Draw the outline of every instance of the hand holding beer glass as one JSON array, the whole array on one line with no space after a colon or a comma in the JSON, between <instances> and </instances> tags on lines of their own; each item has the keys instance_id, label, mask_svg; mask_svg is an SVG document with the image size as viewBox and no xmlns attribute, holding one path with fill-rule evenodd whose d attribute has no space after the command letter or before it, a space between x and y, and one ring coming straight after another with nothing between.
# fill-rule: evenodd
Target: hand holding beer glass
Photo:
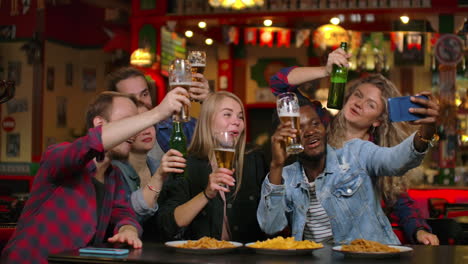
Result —
<instances>
[{"instance_id":1,"label":"hand holding beer glass","mask_svg":"<svg viewBox=\"0 0 468 264\"><path fill-rule=\"evenodd\" d=\"M289 93L278 94L277 103L277 112L280 119L281 123L285 123L289 121L291 125L291 128L296 129L297 131L296 137L288 137L286 141L286 152L289 154L296 154L302 152L304 149L300 141L300 117L299 104L297 96L293 93Z\"/></svg>"},{"instance_id":2,"label":"hand holding beer glass","mask_svg":"<svg viewBox=\"0 0 468 264\"><path fill-rule=\"evenodd\" d=\"M188 60L178 59L172 60L169 70L169 83L170 89L174 89L176 87L182 87L188 91L191 85L192 79L191 66ZM190 118L189 109L189 105L183 105L181 111L177 114L173 116L173 121L184 122L188 122Z\"/></svg>"},{"instance_id":3,"label":"hand holding beer glass","mask_svg":"<svg viewBox=\"0 0 468 264\"><path fill-rule=\"evenodd\" d=\"M187 58L191 64L192 80L193 81L191 89L191 101L200 102L205 99L198 98L204 94L200 90L203 86L206 80L199 75L203 74L206 66L206 53L203 51L190 51Z\"/></svg>"},{"instance_id":4,"label":"hand holding beer glass","mask_svg":"<svg viewBox=\"0 0 468 264\"><path fill-rule=\"evenodd\" d=\"M238 137L227 131L221 132L215 132L214 134L215 142L215 146L214 151L217 163L218 168L225 168L233 171L234 165L234 161L236 148ZM224 184L222 186L228 188Z\"/></svg>"},{"instance_id":5,"label":"hand holding beer glass","mask_svg":"<svg viewBox=\"0 0 468 264\"><path fill-rule=\"evenodd\" d=\"M193 74L198 73L203 74L206 66L206 53L203 51L190 51L187 58L191 65L191 70ZM200 78L193 77L192 81L194 81L201 82Z\"/></svg>"}]
</instances>

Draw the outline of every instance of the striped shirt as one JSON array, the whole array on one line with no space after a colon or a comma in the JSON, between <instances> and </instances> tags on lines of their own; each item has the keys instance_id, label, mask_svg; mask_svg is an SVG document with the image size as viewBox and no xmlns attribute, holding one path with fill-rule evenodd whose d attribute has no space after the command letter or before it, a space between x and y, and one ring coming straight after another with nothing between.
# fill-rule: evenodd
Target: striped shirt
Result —
<instances>
[{"instance_id":1,"label":"striped shirt","mask_svg":"<svg viewBox=\"0 0 468 264\"><path fill-rule=\"evenodd\" d=\"M317 242L321 242L329 240L333 237L330 220L326 212L318 200L316 196L315 182L310 182L309 185L310 204L307 212L306 221L304 231L303 240L311 240ZM308 179L305 173L304 169L302 169L302 172L307 182Z\"/></svg>"}]
</instances>

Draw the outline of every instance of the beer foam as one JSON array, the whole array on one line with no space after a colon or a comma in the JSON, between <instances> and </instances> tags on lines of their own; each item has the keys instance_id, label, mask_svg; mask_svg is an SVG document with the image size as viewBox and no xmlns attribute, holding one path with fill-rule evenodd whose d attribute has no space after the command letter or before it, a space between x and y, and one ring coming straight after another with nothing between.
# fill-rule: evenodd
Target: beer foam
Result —
<instances>
[{"instance_id":1,"label":"beer foam","mask_svg":"<svg viewBox=\"0 0 468 264\"><path fill-rule=\"evenodd\" d=\"M213 150L218 151L233 152L235 152L235 149L227 148L216 148Z\"/></svg>"},{"instance_id":2,"label":"beer foam","mask_svg":"<svg viewBox=\"0 0 468 264\"><path fill-rule=\"evenodd\" d=\"M172 82L174 83L170 83L169 86L173 87L182 86L190 86L193 84L190 82Z\"/></svg>"},{"instance_id":3,"label":"beer foam","mask_svg":"<svg viewBox=\"0 0 468 264\"><path fill-rule=\"evenodd\" d=\"M299 112L293 113L283 110L285 109L280 109L278 112L278 116L280 117L284 116L291 117L300 117L300 113Z\"/></svg>"}]
</instances>

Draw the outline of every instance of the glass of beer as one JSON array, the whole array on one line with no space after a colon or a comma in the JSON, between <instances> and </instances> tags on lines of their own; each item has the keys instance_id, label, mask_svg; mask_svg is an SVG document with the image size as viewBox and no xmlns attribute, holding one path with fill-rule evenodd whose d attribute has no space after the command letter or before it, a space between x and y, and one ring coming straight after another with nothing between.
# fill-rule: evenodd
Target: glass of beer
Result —
<instances>
[{"instance_id":1,"label":"glass of beer","mask_svg":"<svg viewBox=\"0 0 468 264\"><path fill-rule=\"evenodd\" d=\"M181 87L187 90L188 92L192 82L191 65L188 60L178 59L174 59L169 68L169 83L170 89L174 89L176 87ZM189 105L183 104L181 111L177 114L173 116L173 121L184 122L188 122L190 118L189 109Z\"/></svg>"},{"instance_id":2,"label":"glass of beer","mask_svg":"<svg viewBox=\"0 0 468 264\"><path fill-rule=\"evenodd\" d=\"M225 168L231 170L234 168L234 164L235 152L238 138L231 133L232 132L225 131L221 132L214 132L215 146L214 151L217 163L218 168ZM223 183L222 186L228 188Z\"/></svg>"},{"instance_id":3,"label":"glass of beer","mask_svg":"<svg viewBox=\"0 0 468 264\"><path fill-rule=\"evenodd\" d=\"M289 154L296 154L302 152L305 148L301 145L300 138L300 123L299 119L300 117L299 108L299 104L297 96L293 93L289 93L278 94L277 101L277 112L281 122L284 123L290 121L291 127L297 130L296 138L290 137L287 138L286 147L286 152Z\"/></svg>"},{"instance_id":4,"label":"glass of beer","mask_svg":"<svg viewBox=\"0 0 468 264\"><path fill-rule=\"evenodd\" d=\"M206 55L205 51L190 51L187 58L189 61L191 65L191 69L192 73L198 73L203 74L206 66ZM193 76L192 81L200 82L201 80L198 78L194 77Z\"/></svg>"}]
</instances>

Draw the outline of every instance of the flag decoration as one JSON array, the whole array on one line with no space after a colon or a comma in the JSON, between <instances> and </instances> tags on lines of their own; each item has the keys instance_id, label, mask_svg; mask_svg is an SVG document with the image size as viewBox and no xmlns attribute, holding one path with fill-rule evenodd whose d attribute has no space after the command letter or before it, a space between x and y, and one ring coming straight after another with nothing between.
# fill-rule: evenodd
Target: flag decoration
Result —
<instances>
[{"instance_id":1,"label":"flag decoration","mask_svg":"<svg viewBox=\"0 0 468 264\"><path fill-rule=\"evenodd\" d=\"M238 45L239 43L239 28L234 26L225 26L223 29L223 38L226 44L233 44Z\"/></svg>"},{"instance_id":2,"label":"flag decoration","mask_svg":"<svg viewBox=\"0 0 468 264\"><path fill-rule=\"evenodd\" d=\"M310 44L310 38L311 30L309 29L301 29L297 31L296 36L296 40L295 44L296 48L303 47L301 46L308 47Z\"/></svg>"},{"instance_id":3,"label":"flag decoration","mask_svg":"<svg viewBox=\"0 0 468 264\"><path fill-rule=\"evenodd\" d=\"M264 46L273 47L273 30L272 30L269 28L261 28L260 31L260 42L259 44L260 46Z\"/></svg>"},{"instance_id":4,"label":"flag decoration","mask_svg":"<svg viewBox=\"0 0 468 264\"><path fill-rule=\"evenodd\" d=\"M277 32L277 47L281 47L283 46L288 48L290 47L291 37L291 30L289 29L279 29Z\"/></svg>"},{"instance_id":5,"label":"flag decoration","mask_svg":"<svg viewBox=\"0 0 468 264\"><path fill-rule=\"evenodd\" d=\"M250 28L245 28L244 33L244 40L245 44L249 44L256 45L257 43L257 28L253 27L248 27Z\"/></svg>"}]
</instances>

